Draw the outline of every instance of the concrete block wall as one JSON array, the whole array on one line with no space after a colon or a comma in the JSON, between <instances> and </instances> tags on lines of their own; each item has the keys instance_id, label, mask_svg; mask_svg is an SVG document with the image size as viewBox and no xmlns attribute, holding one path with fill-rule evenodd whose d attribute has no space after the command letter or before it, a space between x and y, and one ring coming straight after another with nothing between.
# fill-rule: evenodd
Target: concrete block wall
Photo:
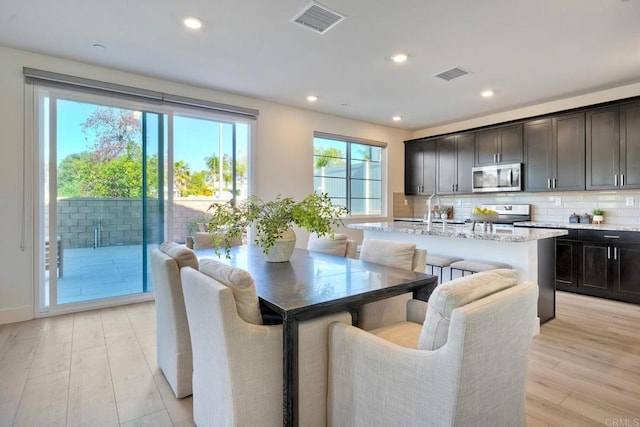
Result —
<instances>
[{"instance_id":1,"label":"concrete block wall","mask_svg":"<svg viewBox=\"0 0 640 427\"><path fill-rule=\"evenodd\" d=\"M142 241L142 200L130 198L89 199L85 198L71 198L57 200L57 231L65 247L72 248L102 246L108 246L138 244ZM163 228L162 221L159 216L157 203L149 203L148 222L147 230L151 241L157 241Z\"/></svg>"},{"instance_id":2,"label":"concrete block wall","mask_svg":"<svg viewBox=\"0 0 640 427\"><path fill-rule=\"evenodd\" d=\"M96 243L96 229L99 229L99 246L138 244L142 241L142 199L124 198L69 198L57 200L57 215L58 233L64 246L68 248L93 247ZM163 240L179 242L185 242L191 221L206 222L209 215L207 211L212 203L222 202L211 198L175 198L173 211L174 227L174 232L171 238L164 237ZM165 230L165 225L158 216L158 203L149 203L148 224L147 228L151 241L159 241ZM45 227L48 227L48 215L45 215Z\"/></svg>"},{"instance_id":3,"label":"concrete block wall","mask_svg":"<svg viewBox=\"0 0 640 427\"><path fill-rule=\"evenodd\" d=\"M206 222L210 216L207 212L212 203L220 202L212 198L200 197L194 198L187 197L183 198L174 198L173 218L174 220L174 230L173 241L178 242L185 242L189 229L189 223L193 220L199 222Z\"/></svg>"}]
</instances>

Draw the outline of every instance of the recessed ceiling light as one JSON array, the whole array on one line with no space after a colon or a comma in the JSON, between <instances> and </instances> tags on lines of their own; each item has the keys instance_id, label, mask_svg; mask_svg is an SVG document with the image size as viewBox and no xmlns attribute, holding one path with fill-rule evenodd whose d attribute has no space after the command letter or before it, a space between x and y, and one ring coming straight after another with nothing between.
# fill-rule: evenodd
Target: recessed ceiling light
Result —
<instances>
[{"instance_id":1,"label":"recessed ceiling light","mask_svg":"<svg viewBox=\"0 0 640 427\"><path fill-rule=\"evenodd\" d=\"M314 102L318 100L318 97L314 95L310 95L305 99L310 102Z\"/></svg>"},{"instance_id":2,"label":"recessed ceiling light","mask_svg":"<svg viewBox=\"0 0 640 427\"><path fill-rule=\"evenodd\" d=\"M405 53L397 53L393 55L392 54L391 59L396 63L403 63L407 61L408 57L409 56Z\"/></svg>"},{"instance_id":3,"label":"recessed ceiling light","mask_svg":"<svg viewBox=\"0 0 640 427\"><path fill-rule=\"evenodd\" d=\"M398 122L396 121L400 121L402 120L402 116L396 115L397 116L393 116L392 119L392 120Z\"/></svg>"},{"instance_id":4,"label":"recessed ceiling light","mask_svg":"<svg viewBox=\"0 0 640 427\"><path fill-rule=\"evenodd\" d=\"M191 29L200 29L202 26L202 22L199 18L193 17L187 17L183 19L183 22L185 26Z\"/></svg>"},{"instance_id":5,"label":"recessed ceiling light","mask_svg":"<svg viewBox=\"0 0 640 427\"><path fill-rule=\"evenodd\" d=\"M481 94L482 97L489 98L493 96L494 95L494 91L492 90L484 90L486 91L482 91Z\"/></svg>"}]
</instances>

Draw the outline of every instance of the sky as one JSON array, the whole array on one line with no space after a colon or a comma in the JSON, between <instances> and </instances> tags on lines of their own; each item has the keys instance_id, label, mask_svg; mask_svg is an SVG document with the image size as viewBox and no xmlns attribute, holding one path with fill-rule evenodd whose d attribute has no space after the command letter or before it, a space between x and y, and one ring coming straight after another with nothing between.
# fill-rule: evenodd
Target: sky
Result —
<instances>
[{"instance_id":1,"label":"sky","mask_svg":"<svg viewBox=\"0 0 640 427\"><path fill-rule=\"evenodd\" d=\"M194 172L206 169L205 157L217 156L219 152L220 128L222 128L223 153L231 153L232 145L232 128L231 124L182 116L174 115L174 161L183 160L189 165L191 171ZM92 136L84 134L81 128L83 123L98 106L94 104L59 99L58 104L58 129L57 164L70 154L77 153L90 150L94 143ZM238 158L244 158L247 154L249 126L239 122L236 126L236 138L238 149ZM153 126L148 122L151 129L155 130ZM140 112L137 117L141 117Z\"/></svg>"}]
</instances>

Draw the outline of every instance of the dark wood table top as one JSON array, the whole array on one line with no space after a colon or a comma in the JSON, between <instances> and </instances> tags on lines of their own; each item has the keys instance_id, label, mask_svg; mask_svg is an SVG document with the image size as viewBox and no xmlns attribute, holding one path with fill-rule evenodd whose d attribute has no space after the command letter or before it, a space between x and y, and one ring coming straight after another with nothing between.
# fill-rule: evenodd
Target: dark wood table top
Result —
<instances>
[{"instance_id":1,"label":"dark wood table top","mask_svg":"<svg viewBox=\"0 0 640 427\"><path fill-rule=\"evenodd\" d=\"M272 309L283 314L294 315L303 311L314 311L331 306L342 305L359 306L363 294L367 294L366 303L391 296L412 291L433 280L434 276L426 274L389 267L348 258L332 256L296 248L289 262L277 263L266 262L260 248L253 245L244 245L231 248L231 259L221 258L221 261L248 271L254 278L258 295L263 302ZM199 258L206 257L204 252L198 251Z\"/></svg>"}]
</instances>

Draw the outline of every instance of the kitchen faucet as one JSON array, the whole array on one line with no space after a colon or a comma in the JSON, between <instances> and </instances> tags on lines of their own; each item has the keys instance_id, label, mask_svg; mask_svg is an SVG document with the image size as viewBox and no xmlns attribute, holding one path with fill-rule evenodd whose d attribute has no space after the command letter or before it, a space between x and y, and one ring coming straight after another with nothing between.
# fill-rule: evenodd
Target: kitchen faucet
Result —
<instances>
[{"instance_id":1,"label":"kitchen faucet","mask_svg":"<svg viewBox=\"0 0 640 427\"><path fill-rule=\"evenodd\" d=\"M427 200L427 207L426 220L428 228L430 228L432 223L432 214L431 199L437 194L431 194Z\"/></svg>"}]
</instances>

